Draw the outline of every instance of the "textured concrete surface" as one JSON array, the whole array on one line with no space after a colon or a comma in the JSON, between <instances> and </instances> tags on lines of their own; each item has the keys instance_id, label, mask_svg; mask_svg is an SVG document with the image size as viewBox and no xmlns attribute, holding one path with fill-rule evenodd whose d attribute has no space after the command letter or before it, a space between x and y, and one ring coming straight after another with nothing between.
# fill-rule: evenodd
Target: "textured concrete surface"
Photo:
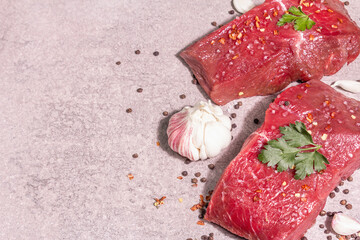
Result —
<instances>
[{"instance_id":1,"label":"textured concrete surface","mask_svg":"<svg viewBox=\"0 0 360 240\"><path fill-rule=\"evenodd\" d=\"M197 225L199 211L192 212L189 208L198 202L200 194L205 194L214 187L223 170L237 153L246 137L259 126L253 123L254 117L263 120L265 110L274 96L249 98L242 101L244 105L236 111L231 103L223 107L226 114L236 113L237 117L233 121L238 126L233 132L234 139L231 146L216 158L186 165L183 158L172 152L167 145L165 131L170 114L207 97L201 89L191 83L192 75L176 55L190 43L216 28L209 24L214 21L221 25L235 17L227 12L233 9L229 0L166 0L106 0L98 1L84 0L70 1L0 0L0 160L0 239L182 239L193 238L200 239L202 235L213 232L216 239L240 239L215 225L206 222L204 226ZM340 192L335 199L329 200L325 210L343 211L360 218L359 186L360 172L354 175L354 182L346 182L342 189L349 188L351 193L345 196ZM338 79L360 79L360 58L334 76L324 79L329 83ZM318 225L326 220L319 217L318 222L307 234L308 239L327 239ZM356 0L351 0L348 8L351 16L359 23L360 4ZM198 187L192 187L190 180L197 171L207 178L206 184L199 182ZM338 203L343 197L353 204L353 210L349 211ZM166 197L163 205L158 209L153 206L154 198ZM177 179L185 169L190 174L182 180ZM214 171L207 168L210 163L216 163ZM359 100L360 95L346 94ZM134 175L132 181L126 176L130 173ZM138 56L133 52L138 49L142 52ZM132 113L126 113L126 108L132 108ZM163 111L169 111L169 116L162 115ZM153 51L159 51L159 56L154 56ZM137 88L144 88L142 93L137 92ZM185 93L186 99L178 98ZM136 152L139 158L131 157Z\"/></svg>"}]
</instances>

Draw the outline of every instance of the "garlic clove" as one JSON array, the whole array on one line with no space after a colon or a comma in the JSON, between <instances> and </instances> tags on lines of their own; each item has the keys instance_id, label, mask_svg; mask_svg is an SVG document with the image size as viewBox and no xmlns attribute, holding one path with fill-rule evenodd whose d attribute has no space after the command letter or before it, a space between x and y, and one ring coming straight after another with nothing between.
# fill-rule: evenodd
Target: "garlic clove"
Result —
<instances>
[{"instance_id":1,"label":"garlic clove","mask_svg":"<svg viewBox=\"0 0 360 240\"><path fill-rule=\"evenodd\" d=\"M244 13L250 10L254 7L256 6L253 0L233 0L233 5L236 11L241 12L239 13Z\"/></svg>"},{"instance_id":2,"label":"garlic clove","mask_svg":"<svg viewBox=\"0 0 360 240\"><path fill-rule=\"evenodd\" d=\"M213 157L217 155L221 150L230 144L231 140L231 134L225 126L218 122L211 122L206 124L206 126L204 136L205 134L204 139L205 139L204 144L206 147L206 153L208 157Z\"/></svg>"},{"instance_id":3,"label":"garlic clove","mask_svg":"<svg viewBox=\"0 0 360 240\"><path fill-rule=\"evenodd\" d=\"M336 213L333 218L332 221L332 227L334 231L338 234L343 235L350 235L358 232L359 230L360 232L360 223L355 219L342 213Z\"/></svg>"},{"instance_id":4,"label":"garlic clove","mask_svg":"<svg viewBox=\"0 0 360 240\"><path fill-rule=\"evenodd\" d=\"M342 88L342 89L352 93L360 93L360 83L359 81L343 80L341 81L337 81L331 86L335 87L339 87Z\"/></svg>"}]
</instances>

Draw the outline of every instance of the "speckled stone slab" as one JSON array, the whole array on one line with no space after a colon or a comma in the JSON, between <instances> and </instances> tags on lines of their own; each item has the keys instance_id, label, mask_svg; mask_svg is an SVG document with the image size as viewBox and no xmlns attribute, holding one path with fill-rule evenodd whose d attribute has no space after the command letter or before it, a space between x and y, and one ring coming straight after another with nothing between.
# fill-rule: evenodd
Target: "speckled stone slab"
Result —
<instances>
[{"instance_id":1,"label":"speckled stone slab","mask_svg":"<svg viewBox=\"0 0 360 240\"><path fill-rule=\"evenodd\" d=\"M240 109L234 109L235 101L223 107L225 114L237 113L232 121L237 127L231 132L234 138L231 145L216 158L185 165L184 159L170 150L167 144L166 129L169 117L184 106L208 99L200 87L192 83L192 74L178 56L179 52L191 43L217 28L210 23L224 24L235 17L230 0L108 0L96 1L84 0L70 1L0 0L0 188L0 239L125 239L129 240L198 239L213 232L216 240L241 239L218 226L207 222L203 225L197 225L199 211L190 211L191 207L199 201L199 194L207 195L208 191L213 189L222 172L239 151L244 141L263 122L265 109L276 95L243 99ZM352 183L346 181L334 198L328 200L325 211L342 211L360 219L360 171L354 174ZM355 80L360 78L360 58L335 75L323 79L329 84L336 80ZM317 222L305 235L310 240L326 239L326 233L318 225L329 221L328 217L318 217ZM354 20L359 24L360 2L351 0L347 9ZM201 172L197 187L192 186L191 180L196 172ZM352 210L348 210L339 203L343 198L352 204ZM154 199L166 196L159 208L154 207ZM184 170L189 174L181 179L177 179ZM360 99L359 95L345 93L352 98ZM347 196L341 192L345 189L351 190ZM209 169L208 164L215 164L215 169ZM131 181L128 177L129 173L134 177ZM204 176L207 182L199 181Z\"/></svg>"}]
</instances>

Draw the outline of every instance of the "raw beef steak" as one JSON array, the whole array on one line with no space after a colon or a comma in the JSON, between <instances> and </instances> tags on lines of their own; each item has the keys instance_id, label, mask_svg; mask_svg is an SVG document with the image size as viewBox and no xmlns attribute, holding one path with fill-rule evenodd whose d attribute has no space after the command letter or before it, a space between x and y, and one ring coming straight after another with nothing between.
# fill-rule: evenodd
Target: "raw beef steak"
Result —
<instances>
[{"instance_id":1,"label":"raw beef steak","mask_svg":"<svg viewBox=\"0 0 360 240\"><path fill-rule=\"evenodd\" d=\"M320 81L313 80L288 89L279 95L266 112L264 124L246 140L239 154L230 164L224 172L218 183L208 207L205 219L215 223L242 237L252 240L256 239L265 240L296 240L301 238L308 228L314 224L317 216L324 206L329 193L335 188L342 178L350 176L360 165L360 106L358 101L346 97ZM319 151L331 162L322 173L314 173L302 180L294 180L294 169L279 173L258 160L258 155L268 140L275 139L282 136L279 130L279 126L287 126L296 121L303 122L312 135L314 142L323 146Z\"/></svg>"},{"instance_id":2,"label":"raw beef steak","mask_svg":"<svg viewBox=\"0 0 360 240\"><path fill-rule=\"evenodd\" d=\"M338 0L266 0L265 3L255 8L205 37L183 51L180 55L190 67L203 88L215 103L222 105L237 98L271 94L283 89L291 82L300 79L305 80L319 80L325 75L335 74L346 63L350 63L358 56L360 49L360 29L350 18L342 3ZM298 6L301 1L302 10L317 24L311 30L301 31L295 31L293 23L288 23L281 27L276 24L286 10L293 6Z\"/></svg>"}]
</instances>

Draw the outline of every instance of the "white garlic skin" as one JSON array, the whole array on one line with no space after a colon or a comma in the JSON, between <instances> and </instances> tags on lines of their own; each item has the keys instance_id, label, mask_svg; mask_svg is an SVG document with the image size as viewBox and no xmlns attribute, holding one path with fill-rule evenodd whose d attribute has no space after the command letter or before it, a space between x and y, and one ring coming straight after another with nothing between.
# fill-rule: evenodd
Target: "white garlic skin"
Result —
<instances>
[{"instance_id":1,"label":"white garlic skin","mask_svg":"<svg viewBox=\"0 0 360 240\"><path fill-rule=\"evenodd\" d=\"M233 5L236 11L240 12L241 13L245 13L255 7L255 6L260 4L264 2L265 1L253 0L233 0Z\"/></svg>"},{"instance_id":2,"label":"white garlic skin","mask_svg":"<svg viewBox=\"0 0 360 240\"><path fill-rule=\"evenodd\" d=\"M337 81L331 86L335 87L339 87L342 88L342 89L352 93L360 93L360 83L359 81L343 80L341 81Z\"/></svg>"},{"instance_id":3,"label":"white garlic skin","mask_svg":"<svg viewBox=\"0 0 360 240\"><path fill-rule=\"evenodd\" d=\"M338 234L343 235L350 235L358 232L359 230L360 232L360 223L355 219L342 213L336 213L333 218L332 221L332 227L334 231Z\"/></svg>"},{"instance_id":4,"label":"white garlic skin","mask_svg":"<svg viewBox=\"0 0 360 240\"><path fill-rule=\"evenodd\" d=\"M223 112L219 106L212 105L210 101L208 103L200 101L193 107L185 107L179 112L173 115L170 119L167 131L169 145L172 150L193 161L202 160L216 156L226 147L231 143L231 122L229 118L223 114Z\"/></svg>"}]
</instances>

